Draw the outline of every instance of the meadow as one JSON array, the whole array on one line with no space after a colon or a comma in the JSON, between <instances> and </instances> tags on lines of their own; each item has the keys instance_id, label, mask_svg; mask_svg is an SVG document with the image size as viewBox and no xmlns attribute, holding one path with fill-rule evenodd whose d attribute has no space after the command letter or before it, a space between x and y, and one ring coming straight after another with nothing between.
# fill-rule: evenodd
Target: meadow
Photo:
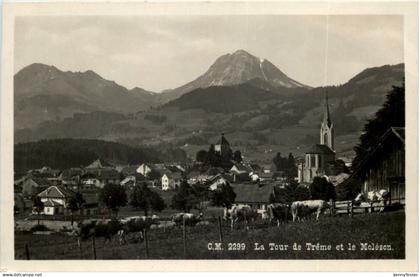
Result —
<instances>
[{"instance_id":1,"label":"meadow","mask_svg":"<svg viewBox=\"0 0 420 277\"><path fill-rule=\"evenodd\" d=\"M153 229L148 232L148 251L146 255L146 244L141 240L136 242L130 241L124 245L119 245L117 238L110 242L105 242L101 237L95 240L96 259L247 259L405 259L405 215L404 210L384 213L361 214L350 217L346 215L331 217L325 214L319 221L293 222L284 223L279 226L258 222L247 230L244 226L240 226L232 231L227 221L223 221L222 225L223 243L219 245L219 235L217 221L211 219L209 225L186 227L186 248L184 253L183 232L182 227L164 229ZM26 259L25 244L29 246L30 259L93 259L92 240L82 241L81 248L78 247L76 238L58 233L47 235L35 235L28 232L15 232L15 259ZM363 250L362 243L369 248L373 246L373 250ZM312 244L309 251L307 243ZM257 243L260 250L256 250ZM263 244L264 250L260 249Z\"/></svg>"}]
</instances>

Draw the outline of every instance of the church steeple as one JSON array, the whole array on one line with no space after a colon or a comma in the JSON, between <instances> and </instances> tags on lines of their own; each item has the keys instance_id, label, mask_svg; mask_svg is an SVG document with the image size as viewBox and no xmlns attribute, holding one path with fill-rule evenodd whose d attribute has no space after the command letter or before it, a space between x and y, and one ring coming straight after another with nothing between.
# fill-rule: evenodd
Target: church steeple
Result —
<instances>
[{"instance_id":1,"label":"church steeple","mask_svg":"<svg viewBox=\"0 0 420 277\"><path fill-rule=\"evenodd\" d=\"M329 146L333 151L334 149L333 125L332 123L329 110L328 97L328 93L326 90L325 95L325 100L324 111L323 120L321 124L320 135L320 144L321 144Z\"/></svg>"},{"instance_id":2,"label":"church steeple","mask_svg":"<svg viewBox=\"0 0 420 277\"><path fill-rule=\"evenodd\" d=\"M329 110L328 99L328 91L326 91L325 94L325 98L324 115L322 124L324 124L330 127L332 123L331 122L330 114Z\"/></svg>"}]
</instances>

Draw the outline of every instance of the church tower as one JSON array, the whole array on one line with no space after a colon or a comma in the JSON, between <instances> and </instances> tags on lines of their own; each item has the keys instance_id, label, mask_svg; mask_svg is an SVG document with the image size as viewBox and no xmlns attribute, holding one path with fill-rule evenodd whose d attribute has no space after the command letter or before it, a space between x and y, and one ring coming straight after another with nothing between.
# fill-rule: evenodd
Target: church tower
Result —
<instances>
[{"instance_id":1,"label":"church tower","mask_svg":"<svg viewBox=\"0 0 420 277\"><path fill-rule=\"evenodd\" d=\"M328 101L328 92L326 92L325 97L325 103L323 120L321 125L320 134L320 144L325 145L327 145L330 149L334 150L334 138L333 125L331 121L329 110Z\"/></svg>"}]
</instances>

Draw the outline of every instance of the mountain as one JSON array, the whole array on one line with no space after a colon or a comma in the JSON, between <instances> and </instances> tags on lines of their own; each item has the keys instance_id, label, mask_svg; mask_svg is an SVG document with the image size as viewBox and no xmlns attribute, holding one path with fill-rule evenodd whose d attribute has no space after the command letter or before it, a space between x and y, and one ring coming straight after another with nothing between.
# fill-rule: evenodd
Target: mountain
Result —
<instances>
[{"instance_id":1,"label":"mountain","mask_svg":"<svg viewBox=\"0 0 420 277\"><path fill-rule=\"evenodd\" d=\"M114 141L134 146L145 145L162 148L166 145L183 148L192 159L199 149L208 149L208 143L215 143L223 131L234 149L239 149L246 158L269 163L276 151L286 154L290 152L300 156L307 147L319 142L319 129L323 114L323 106L326 90L328 93L331 116L334 127L337 155L351 156L364 125L382 105L393 85L401 85L404 79L404 64L399 64L369 68L361 72L342 85L309 89L300 87L293 88L275 87L259 77L237 85L208 87L195 89L174 100L150 110L129 114L99 111L75 114L65 119L47 121L35 126L15 131L14 142L26 142L44 139L67 138L99 139L109 141Z\"/></svg>"},{"instance_id":2,"label":"mountain","mask_svg":"<svg viewBox=\"0 0 420 277\"><path fill-rule=\"evenodd\" d=\"M15 129L19 129L33 126L45 121L52 120L59 120L80 112L102 111L126 113L139 111L157 105L158 98L157 94L138 88L129 90L119 85L113 81L106 80L91 70L83 72L65 72L58 69L56 67L38 63L34 63L20 70L14 77L15 113Z\"/></svg>"},{"instance_id":3,"label":"mountain","mask_svg":"<svg viewBox=\"0 0 420 277\"><path fill-rule=\"evenodd\" d=\"M163 92L163 97L168 100L176 99L183 94L199 88L205 88L213 86L228 86L241 84L250 80L258 78L265 81L273 87L300 88L309 88L309 87L290 78L268 60L256 57L243 50L238 50L231 54L226 54L218 58L210 67L207 71L196 79L178 88Z\"/></svg>"}]
</instances>

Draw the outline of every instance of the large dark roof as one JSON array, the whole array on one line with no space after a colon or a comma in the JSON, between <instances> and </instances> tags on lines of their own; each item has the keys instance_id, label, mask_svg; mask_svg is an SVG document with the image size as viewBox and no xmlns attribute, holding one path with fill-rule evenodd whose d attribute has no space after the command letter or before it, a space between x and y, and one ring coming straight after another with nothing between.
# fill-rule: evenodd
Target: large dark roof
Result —
<instances>
[{"instance_id":1,"label":"large dark roof","mask_svg":"<svg viewBox=\"0 0 420 277\"><path fill-rule=\"evenodd\" d=\"M104 160L102 159L98 159L94 161L89 165L85 167L87 168L85 169L95 169L99 168L112 167L112 165Z\"/></svg>"},{"instance_id":2,"label":"large dark roof","mask_svg":"<svg viewBox=\"0 0 420 277\"><path fill-rule=\"evenodd\" d=\"M316 144L311 147L311 148L306 151L307 154L335 154L335 153L329 146L321 144Z\"/></svg>"},{"instance_id":3,"label":"large dark roof","mask_svg":"<svg viewBox=\"0 0 420 277\"><path fill-rule=\"evenodd\" d=\"M38 194L39 197L56 198L61 198L65 197L68 198L73 196L74 194L74 192L64 186L58 185L54 186L51 186L49 187L45 190Z\"/></svg>"},{"instance_id":4,"label":"large dark roof","mask_svg":"<svg viewBox=\"0 0 420 277\"><path fill-rule=\"evenodd\" d=\"M236 195L235 203L269 203L270 196L273 192L273 185L269 184L263 184L265 185L257 184L231 184L232 187Z\"/></svg>"}]
</instances>

